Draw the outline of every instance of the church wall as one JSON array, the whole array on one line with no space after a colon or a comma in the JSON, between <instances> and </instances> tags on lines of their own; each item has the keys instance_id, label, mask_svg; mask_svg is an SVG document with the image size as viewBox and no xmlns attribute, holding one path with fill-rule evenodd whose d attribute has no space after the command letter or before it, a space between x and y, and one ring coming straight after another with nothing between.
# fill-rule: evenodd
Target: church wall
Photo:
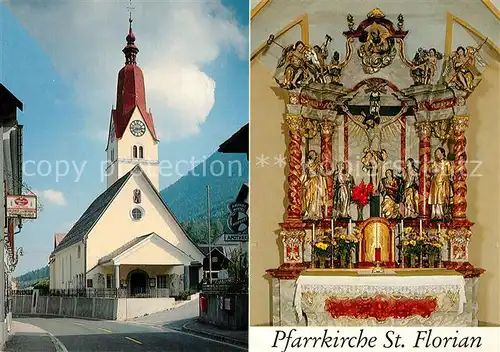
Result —
<instances>
[{"instance_id":1,"label":"church wall","mask_svg":"<svg viewBox=\"0 0 500 352\"><path fill-rule=\"evenodd\" d=\"M187 238L174 220L166 214L162 204L152 192L146 182L141 175L136 175L129 180L96 225L89 234L87 249L88 253L87 264L87 270L93 268L99 259L135 238L144 235L154 232L193 257L201 263L203 259L203 255ZM133 201L133 191L138 188L142 190L140 207L144 209L144 217L138 221L133 221L130 216L130 212L135 205Z\"/></svg>"},{"instance_id":2,"label":"church wall","mask_svg":"<svg viewBox=\"0 0 500 352\"><path fill-rule=\"evenodd\" d=\"M59 289L78 288L78 282L77 275L80 275L84 273L84 248L81 242L69 247L55 254L55 261L50 267L51 272L50 275L50 289ZM78 246L80 246L80 257L78 257Z\"/></svg>"},{"instance_id":3,"label":"church wall","mask_svg":"<svg viewBox=\"0 0 500 352\"><path fill-rule=\"evenodd\" d=\"M468 155L469 161L468 170L470 177L468 183L468 210L469 218L476 224L472 227L473 235L469 249L469 261L475 266L486 269L486 273L480 277L479 304L479 321L500 325L500 222L499 218L500 210L500 144L499 140L500 130L500 109L498 101L500 86L500 62L491 62L483 75L483 80L468 100L470 111L469 129L467 133L468 143Z\"/></svg>"},{"instance_id":4,"label":"church wall","mask_svg":"<svg viewBox=\"0 0 500 352\"><path fill-rule=\"evenodd\" d=\"M286 144L283 127L285 106L272 89L275 85L272 75L282 48L270 48L266 55L260 56L251 63L251 158L252 166L250 170L252 206L250 210L250 225L252 229L250 240L250 284L252 290L250 320L251 325L268 325L271 321L271 289L269 281L265 277L265 270L276 267L280 264L281 246L278 242L279 223L283 221L287 203L285 184L288 171L273 164L274 157L286 152ZM400 12L405 15L405 26L410 32L407 43L407 55L411 57L419 46L426 47L436 46L440 52L444 52L447 10L469 21L476 28L498 44L498 22L485 6L478 2L472 11L470 1L428 1L423 7L420 1L377 1L363 0L353 5L353 1L337 1L334 8L329 2L300 3L281 6L279 1L273 1L252 20L252 53L266 41L270 33L276 33L302 14L307 14L310 24L307 35L313 44L322 43L326 33L333 37L331 50L339 50L344 55L344 41L341 32L347 30L346 15L352 12L358 22L363 19L370 10L378 6L394 20ZM500 200L498 195L499 173L499 119L498 94L499 70L498 63L488 61L491 66L484 73L484 80L468 100L470 115L468 138L468 160L481 160L483 167L482 176L469 178L468 202L468 218L475 223L470 248L469 260L473 265L488 270L480 279L479 308L479 321L500 324L500 305L498 298L500 287L500 236L498 215L500 211ZM453 45L477 45L477 39L454 28ZM283 45L293 43L300 39L301 31L297 26L278 40ZM260 167L256 163L260 155L269 157L270 164ZM410 78L406 70L405 77L398 78L392 73L388 79L401 79L400 86ZM354 85L350 78L346 78L348 87ZM468 168L470 173L475 166L471 164Z\"/></svg>"},{"instance_id":5,"label":"church wall","mask_svg":"<svg viewBox=\"0 0 500 352\"><path fill-rule=\"evenodd\" d=\"M123 159L133 159L133 146L142 146L144 151L144 160L140 163L141 167L158 190L159 188L158 154L158 143L154 141L147 129L145 133L142 137L136 137L131 134L129 127L132 121L137 120L144 121L138 109L135 110L122 138L118 141L117 152L118 158ZM119 163L118 172L118 179L132 169L137 163L135 162L123 162Z\"/></svg>"}]
</instances>

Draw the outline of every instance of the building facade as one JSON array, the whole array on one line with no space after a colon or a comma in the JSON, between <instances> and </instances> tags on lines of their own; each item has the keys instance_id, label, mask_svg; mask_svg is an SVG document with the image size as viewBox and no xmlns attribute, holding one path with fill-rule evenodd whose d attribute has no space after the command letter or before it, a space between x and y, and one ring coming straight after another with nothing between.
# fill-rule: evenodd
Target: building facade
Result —
<instances>
[{"instance_id":1,"label":"building facade","mask_svg":"<svg viewBox=\"0 0 500 352\"><path fill-rule=\"evenodd\" d=\"M107 189L97 197L65 236L56 246L50 258L50 289L76 289L81 288L104 289L119 289L125 294L135 296L154 292L162 296L174 296L191 287L196 287L201 279L204 255L190 239L159 195L158 144L152 114L147 109L143 74L136 62L138 50L130 21L129 33L126 38L127 43L123 51L125 55L125 65L118 74L116 108L112 110L109 125L109 135L106 149L107 161Z\"/></svg>"}]
</instances>

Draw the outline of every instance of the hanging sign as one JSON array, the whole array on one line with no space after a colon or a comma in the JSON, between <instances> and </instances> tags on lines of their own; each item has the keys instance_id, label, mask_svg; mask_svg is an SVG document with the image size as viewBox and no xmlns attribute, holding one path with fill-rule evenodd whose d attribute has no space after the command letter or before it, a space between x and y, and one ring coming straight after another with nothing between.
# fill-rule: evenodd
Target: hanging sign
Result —
<instances>
[{"instance_id":1,"label":"hanging sign","mask_svg":"<svg viewBox=\"0 0 500 352\"><path fill-rule=\"evenodd\" d=\"M248 219L249 221L247 210L248 212L248 204L245 202L231 202L228 206L230 213L228 217L227 222L228 233L224 234L225 241L236 242L244 242L248 241Z\"/></svg>"},{"instance_id":2,"label":"hanging sign","mask_svg":"<svg viewBox=\"0 0 500 352\"><path fill-rule=\"evenodd\" d=\"M7 217L18 217L30 219L37 219L37 197L34 195L7 195L6 200L6 205Z\"/></svg>"}]
</instances>

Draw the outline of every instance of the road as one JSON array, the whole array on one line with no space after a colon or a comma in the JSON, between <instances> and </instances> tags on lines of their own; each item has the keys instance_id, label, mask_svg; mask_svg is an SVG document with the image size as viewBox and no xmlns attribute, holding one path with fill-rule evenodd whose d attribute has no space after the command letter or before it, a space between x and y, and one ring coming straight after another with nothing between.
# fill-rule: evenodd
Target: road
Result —
<instances>
[{"instance_id":1,"label":"road","mask_svg":"<svg viewBox=\"0 0 500 352\"><path fill-rule=\"evenodd\" d=\"M52 334L64 345L68 352L89 352L93 351L106 352L142 351L197 352L214 352L224 350L224 352L234 352L247 351L247 349L180 331L185 322L192 321L198 314L198 300L194 300L182 306L172 310L149 315L128 322L102 321L55 317L41 318L28 317L14 319L20 322L34 325ZM33 351L39 351L35 345Z\"/></svg>"},{"instance_id":2,"label":"road","mask_svg":"<svg viewBox=\"0 0 500 352\"><path fill-rule=\"evenodd\" d=\"M132 351L163 351L180 352L187 351L214 352L222 350L228 352L245 351L242 348L168 328L161 328L140 324L133 324L110 321L95 321L67 318L16 318L19 322L35 325L53 334L64 345L68 352L81 352L100 351L119 352Z\"/></svg>"}]
</instances>

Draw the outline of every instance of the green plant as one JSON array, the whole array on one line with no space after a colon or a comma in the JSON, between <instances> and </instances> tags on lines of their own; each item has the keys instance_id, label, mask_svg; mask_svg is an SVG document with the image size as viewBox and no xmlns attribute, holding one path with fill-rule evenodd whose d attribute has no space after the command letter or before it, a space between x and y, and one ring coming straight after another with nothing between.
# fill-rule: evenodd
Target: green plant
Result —
<instances>
[{"instance_id":1,"label":"green plant","mask_svg":"<svg viewBox=\"0 0 500 352\"><path fill-rule=\"evenodd\" d=\"M229 276L233 282L243 285L246 285L248 282L248 255L241 247L230 252L229 256L228 271Z\"/></svg>"}]
</instances>

